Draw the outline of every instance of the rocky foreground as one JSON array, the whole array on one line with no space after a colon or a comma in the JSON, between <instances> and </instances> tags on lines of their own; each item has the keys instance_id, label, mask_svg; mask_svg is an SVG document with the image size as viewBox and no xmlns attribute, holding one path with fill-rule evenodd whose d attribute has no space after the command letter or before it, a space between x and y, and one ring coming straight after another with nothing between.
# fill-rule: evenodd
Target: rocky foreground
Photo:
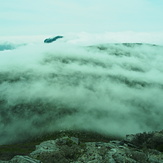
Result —
<instances>
[{"instance_id":1,"label":"rocky foreground","mask_svg":"<svg viewBox=\"0 0 163 163\"><path fill-rule=\"evenodd\" d=\"M92 140L91 135L82 133L75 135L76 137L72 136L73 134L62 132L58 137L53 140L47 140L40 143L36 145L35 150L30 152L22 153L22 155L16 155L11 158L4 155L7 150L13 152L11 151L19 147L16 145L11 145L7 148L6 146L0 146L0 159L1 159L0 163L162 163L163 161L163 131L147 133L142 133L134 135L127 135L125 139L110 140L105 137L92 135ZM32 141L26 143L29 145ZM24 150L22 147L18 150ZM20 147L23 143L20 143L19 146Z\"/></svg>"}]
</instances>

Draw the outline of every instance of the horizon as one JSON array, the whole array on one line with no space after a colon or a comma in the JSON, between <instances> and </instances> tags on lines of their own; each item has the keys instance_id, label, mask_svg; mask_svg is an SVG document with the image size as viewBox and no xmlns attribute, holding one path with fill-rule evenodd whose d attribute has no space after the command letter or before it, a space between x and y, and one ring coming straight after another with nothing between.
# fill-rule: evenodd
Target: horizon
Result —
<instances>
[{"instance_id":1,"label":"horizon","mask_svg":"<svg viewBox=\"0 0 163 163\"><path fill-rule=\"evenodd\" d=\"M28 35L20 36L22 35L8 36L1 36L0 39L0 44L6 43L19 44L26 43L24 44L35 43L43 43L44 39L54 37L58 35L62 35L64 37L58 42L62 42L70 44L85 45L101 44L110 43L145 43L152 44L163 45L163 32L150 32L152 33L146 32L137 32L127 31L125 32L115 32L95 33L82 32L76 33L72 33L56 34L58 33L51 35Z\"/></svg>"}]
</instances>

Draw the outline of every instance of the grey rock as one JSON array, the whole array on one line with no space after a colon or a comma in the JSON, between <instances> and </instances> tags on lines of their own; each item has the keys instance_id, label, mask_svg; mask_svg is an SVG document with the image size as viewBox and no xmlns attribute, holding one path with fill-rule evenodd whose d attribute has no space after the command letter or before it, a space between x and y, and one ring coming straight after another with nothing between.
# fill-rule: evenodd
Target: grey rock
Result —
<instances>
[{"instance_id":1,"label":"grey rock","mask_svg":"<svg viewBox=\"0 0 163 163\"><path fill-rule=\"evenodd\" d=\"M36 150L31 153L30 154L31 157L33 158L37 158L41 155L47 153L51 153L59 150L57 146L56 145L56 140L49 140L44 142L43 141L40 145L36 145Z\"/></svg>"},{"instance_id":2,"label":"grey rock","mask_svg":"<svg viewBox=\"0 0 163 163\"><path fill-rule=\"evenodd\" d=\"M0 160L0 163L41 163L41 161L34 159L28 156L20 156L18 155L16 156L12 159L9 161L1 162Z\"/></svg>"},{"instance_id":3,"label":"grey rock","mask_svg":"<svg viewBox=\"0 0 163 163\"><path fill-rule=\"evenodd\" d=\"M77 144L79 144L79 138L73 137L69 138L71 139L71 141Z\"/></svg>"},{"instance_id":4,"label":"grey rock","mask_svg":"<svg viewBox=\"0 0 163 163\"><path fill-rule=\"evenodd\" d=\"M121 143L122 141L99 142L88 142L84 143L80 142L78 138L74 137L63 137L55 140L51 140L45 141L36 146L36 150L32 152L29 156L16 156L11 160L6 162L4 161L0 161L0 163L15 163L19 162L24 163L38 163L42 161L44 163L52 163L50 162L57 163L61 162L68 163L86 163L84 162L93 163L148 163L162 163L163 161L163 153L158 151L155 149L145 149L132 145L132 141L126 141L126 140ZM162 133L157 133L159 134L154 134L154 136L150 137L150 141L151 140L158 142L162 142Z\"/></svg>"}]
</instances>

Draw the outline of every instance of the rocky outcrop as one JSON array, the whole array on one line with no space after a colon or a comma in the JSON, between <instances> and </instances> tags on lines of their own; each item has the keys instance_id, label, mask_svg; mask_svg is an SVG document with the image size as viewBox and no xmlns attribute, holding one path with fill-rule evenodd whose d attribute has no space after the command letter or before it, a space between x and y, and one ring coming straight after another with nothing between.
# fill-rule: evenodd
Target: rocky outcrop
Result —
<instances>
[{"instance_id":1,"label":"rocky outcrop","mask_svg":"<svg viewBox=\"0 0 163 163\"><path fill-rule=\"evenodd\" d=\"M63 38L63 36L56 36L52 38L48 38L44 40L44 43L51 43L57 40L58 39Z\"/></svg>"},{"instance_id":2,"label":"rocky outcrop","mask_svg":"<svg viewBox=\"0 0 163 163\"><path fill-rule=\"evenodd\" d=\"M14 158L9 161L0 161L0 163L41 163L41 161L39 160L34 159L28 156L18 156L20 155L14 157Z\"/></svg>"},{"instance_id":3,"label":"rocky outcrop","mask_svg":"<svg viewBox=\"0 0 163 163\"><path fill-rule=\"evenodd\" d=\"M147 148L147 144L153 140L153 144L157 144L159 139L159 143L161 146L163 136L163 132L156 132L154 133L145 133L133 135L129 135L123 140L118 140L106 142L80 142L79 138L73 137L63 137L52 140L45 141L36 146L36 149L27 156L16 156L9 161L0 161L3 163L60 163L163 163L163 152L154 149ZM137 140L142 141L140 145ZM144 139L144 147L142 143Z\"/></svg>"},{"instance_id":4,"label":"rocky outcrop","mask_svg":"<svg viewBox=\"0 0 163 163\"><path fill-rule=\"evenodd\" d=\"M121 163L125 162L130 163L162 163L163 161L163 153L159 151L154 149L140 148L140 147L133 144L132 143L133 140L138 138L137 135L134 139L130 140L128 138L124 140L120 141L119 140L107 142L86 142L84 143L79 141L79 139L74 137L65 137L59 138L55 140L50 140L42 142L41 144L36 146L36 150L30 153L29 156L16 156L12 159L9 161L2 161L2 163L37 163L72 163ZM152 138L155 138L157 134L153 134L156 135ZM162 139L163 134L160 138Z\"/></svg>"}]
</instances>

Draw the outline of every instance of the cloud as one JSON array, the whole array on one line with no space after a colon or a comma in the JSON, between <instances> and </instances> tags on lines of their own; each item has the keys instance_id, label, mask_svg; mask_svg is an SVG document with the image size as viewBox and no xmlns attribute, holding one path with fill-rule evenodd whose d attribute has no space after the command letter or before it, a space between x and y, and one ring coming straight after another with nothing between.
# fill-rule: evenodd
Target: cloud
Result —
<instances>
[{"instance_id":1,"label":"cloud","mask_svg":"<svg viewBox=\"0 0 163 163\"><path fill-rule=\"evenodd\" d=\"M84 46L72 45L59 41L54 44L31 44L20 47L14 50L5 51L1 51L0 56L0 116L0 128L1 132L0 137L0 144L3 144L18 140L39 134L44 134L58 130L65 129L86 129L110 135L114 135L123 136L127 134L146 131L158 130L162 129L162 117L163 113L162 109L163 105L162 100L163 79L162 74L163 70L162 61L162 54L163 50L162 46L157 46L142 44L105 44L90 46Z\"/></svg>"}]
</instances>

